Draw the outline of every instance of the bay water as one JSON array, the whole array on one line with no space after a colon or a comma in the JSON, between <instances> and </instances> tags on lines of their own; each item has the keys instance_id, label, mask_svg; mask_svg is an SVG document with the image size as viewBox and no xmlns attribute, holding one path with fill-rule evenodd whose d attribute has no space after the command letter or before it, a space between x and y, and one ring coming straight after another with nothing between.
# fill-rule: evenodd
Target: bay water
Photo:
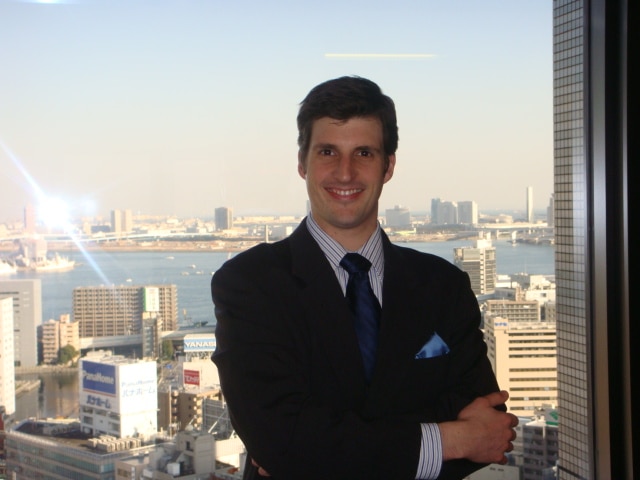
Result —
<instances>
[{"instance_id":1,"label":"bay water","mask_svg":"<svg viewBox=\"0 0 640 480\"><path fill-rule=\"evenodd\" d=\"M77 262L74 269L62 272L19 272L7 278L13 279L28 278L40 278L42 285L42 298L43 320L56 319L62 314L72 314L72 289L81 286L175 284L178 291L179 325L187 325L198 322L207 323L214 329L215 319L210 294L211 275L234 254L218 251L186 252L166 251L116 252L110 251L78 252L66 255ZM78 379L76 375L60 374L37 375L41 381L40 388L21 395L17 403L16 419L31 417L77 416ZM494 240L498 274L524 273L554 275L554 249L553 245L520 243L513 245L507 240ZM401 245L437 255L452 262L454 248L473 245L471 240L457 240L451 241L398 243Z\"/></svg>"}]
</instances>

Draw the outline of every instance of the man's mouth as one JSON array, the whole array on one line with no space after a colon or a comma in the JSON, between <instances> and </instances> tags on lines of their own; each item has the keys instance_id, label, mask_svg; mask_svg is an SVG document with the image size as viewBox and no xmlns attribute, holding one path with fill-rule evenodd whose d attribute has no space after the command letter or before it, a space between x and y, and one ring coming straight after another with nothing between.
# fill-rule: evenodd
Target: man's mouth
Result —
<instances>
[{"instance_id":1,"label":"man's mouth","mask_svg":"<svg viewBox=\"0 0 640 480\"><path fill-rule=\"evenodd\" d=\"M342 189L333 189L331 188L326 190L331 193L339 196L343 196L345 197L349 196L354 195L363 191L363 189L346 189L348 190Z\"/></svg>"}]
</instances>

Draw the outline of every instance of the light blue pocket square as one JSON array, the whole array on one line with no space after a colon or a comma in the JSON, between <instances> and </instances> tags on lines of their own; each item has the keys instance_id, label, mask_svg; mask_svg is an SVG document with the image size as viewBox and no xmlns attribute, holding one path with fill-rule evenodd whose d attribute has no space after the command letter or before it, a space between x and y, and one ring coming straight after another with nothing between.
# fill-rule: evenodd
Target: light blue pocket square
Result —
<instances>
[{"instance_id":1,"label":"light blue pocket square","mask_svg":"<svg viewBox=\"0 0 640 480\"><path fill-rule=\"evenodd\" d=\"M416 359L422 359L431 358L447 354L450 350L448 346L437 333L434 333L430 339L425 344L415 356Z\"/></svg>"}]
</instances>

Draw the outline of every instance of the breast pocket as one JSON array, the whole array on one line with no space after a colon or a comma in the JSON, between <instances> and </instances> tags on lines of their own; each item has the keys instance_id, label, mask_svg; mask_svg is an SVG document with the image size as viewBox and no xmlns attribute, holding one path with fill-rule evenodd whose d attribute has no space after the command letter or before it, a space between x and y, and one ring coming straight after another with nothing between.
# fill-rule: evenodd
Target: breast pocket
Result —
<instances>
[{"instance_id":1,"label":"breast pocket","mask_svg":"<svg viewBox=\"0 0 640 480\"><path fill-rule=\"evenodd\" d=\"M420 421L436 421L436 419L427 417L435 417L441 397L447 390L449 382L449 355L442 355L438 357L415 359L411 364L403 381L400 385L398 398L402 404L399 408L408 413L424 413L425 417Z\"/></svg>"}]
</instances>

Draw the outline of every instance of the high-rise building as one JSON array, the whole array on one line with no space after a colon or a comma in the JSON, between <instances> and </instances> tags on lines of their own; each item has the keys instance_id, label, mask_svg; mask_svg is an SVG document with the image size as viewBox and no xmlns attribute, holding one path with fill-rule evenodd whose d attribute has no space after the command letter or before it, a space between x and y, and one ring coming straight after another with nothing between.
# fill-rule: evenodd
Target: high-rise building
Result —
<instances>
[{"instance_id":1,"label":"high-rise building","mask_svg":"<svg viewBox=\"0 0 640 480\"><path fill-rule=\"evenodd\" d=\"M0 296L9 296L13 298L14 349L14 361L16 366L31 367L36 366L38 357L37 346L37 327L42 321L42 289L40 279L21 279L17 280L0 280Z\"/></svg>"},{"instance_id":2,"label":"high-rise building","mask_svg":"<svg viewBox=\"0 0 640 480\"><path fill-rule=\"evenodd\" d=\"M538 301L534 300L517 300L495 299L488 299L484 304L487 312L485 313L506 318L513 322L518 322L519 326L525 323L536 323L540 322L540 309Z\"/></svg>"},{"instance_id":3,"label":"high-rise building","mask_svg":"<svg viewBox=\"0 0 640 480\"><path fill-rule=\"evenodd\" d=\"M60 316L59 320L50 319L37 327L37 332L39 351L39 362L46 364L53 364L57 363L60 349L68 345L73 347L76 351L80 351L79 326L77 321L72 322L69 314L65 314Z\"/></svg>"},{"instance_id":4,"label":"high-rise building","mask_svg":"<svg viewBox=\"0 0 640 480\"><path fill-rule=\"evenodd\" d=\"M469 275L472 289L477 296L493 293L495 291L497 274L496 267L496 250L489 239L477 239L473 247L462 247L454 248L454 264Z\"/></svg>"},{"instance_id":5,"label":"high-rise building","mask_svg":"<svg viewBox=\"0 0 640 480\"><path fill-rule=\"evenodd\" d=\"M386 225L388 227L399 229L407 229L411 228L411 217L409 209L397 205L392 209L386 209L385 213Z\"/></svg>"},{"instance_id":6,"label":"high-rise building","mask_svg":"<svg viewBox=\"0 0 640 480\"><path fill-rule=\"evenodd\" d=\"M478 204L474 201L461 201L457 202L449 201L444 201L439 198L434 198L431 202L431 223L437 225L454 225L458 224L467 225L476 225L478 222Z\"/></svg>"},{"instance_id":7,"label":"high-rise building","mask_svg":"<svg viewBox=\"0 0 640 480\"><path fill-rule=\"evenodd\" d=\"M535 408L547 404L557 405L557 367L555 323L536 320L537 302L504 301L495 301L493 311L488 309L484 316L484 335L488 350L488 355L501 388L509 391L510 395L507 405L510 412L520 417L533 416ZM504 309L498 308L498 304L504 304Z\"/></svg>"},{"instance_id":8,"label":"high-rise building","mask_svg":"<svg viewBox=\"0 0 640 480\"><path fill-rule=\"evenodd\" d=\"M547 224L550 228L554 226L554 198L555 194L552 193L550 197L549 202L547 209Z\"/></svg>"},{"instance_id":9,"label":"high-rise building","mask_svg":"<svg viewBox=\"0 0 640 480\"><path fill-rule=\"evenodd\" d=\"M572 479L637 478L638 473L640 417L636 414L640 396L635 352L638 335L638 304L635 300L637 278L632 267L639 242L635 205L639 130L637 89L640 58L638 29L634 27L638 3L624 0L553 0L554 100L555 261L556 265L559 408L559 445L558 476L559 480Z\"/></svg>"},{"instance_id":10,"label":"high-rise building","mask_svg":"<svg viewBox=\"0 0 640 480\"><path fill-rule=\"evenodd\" d=\"M526 220L529 224L534 222L534 218L533 195L533 187L528 186L526 190Z\"/></svg>"},{"instance_id":11,"label":"high-rise building","mask_svg":"<svg viewBox=\"0 0 640 480\"><path fill-rule=\"evenodd\" d=\"M13 297L5 296L0 295L0 407L3 407L5 415L11 415L15 413L15 380L14 357L14 340L13 335L14 331L13 322Z\"/></svg>"},{"instance_id":12,"label":"high-rise building","mask_svg":"<svg viewBox=\"0 0 640 480\"><path fill-rule=\"evenodd\" d=\"M122 212L116 209L111 211L111 231L116 235L120 235L122 232Z\"/></svg>"},{"instance_id":13,"label":"high-rise building","mask_svg":"<svg viewBox=\"0 0 640 480\"><path fill-rule=\"evenodd\" d=\"M119 235L133 231L133 218L131 209L122 210L116 209L111 211L111 230L115 235Z\"/></svg>"},{"instance_id":14,"label":"high-rise building","mask_svg":"<svg viewBox=\"0 0 640 480\"><path fill-rule=\"evenodd\" d=\"M233 220L232 209L227 207L219 207L215 209L215 221L216 231L225 230L233 228Z\"/></svg>"},{"instance_id":15,"label":"high-rise building","mask_svg":"<svg viewBox=\"0 0 640 480\"><path fill-rule=\"evenodd\" d=\"M556 471L556 464L558 457L558 410L549 404L535 409L534 419L521 426L523 447L522 462L522 480L541 480L557 478Z\"/></svg>"},{"instance_id":16,"label":"high-rise building","mask_svg":"<svg viewBox=\"0 0 640 480\"><path fill-rule=\"evenodd\" d=\"M434 224L440 225L457 223L457 206L454 202L444 201L440 198L436 198L431 200L431 223Z\"/></svg>"},{"instance_id":17,"label":"high-rise building","mask_svg":"<svg viewBox=\"0 0 640 480\"><path fill-rule=\"evenodd\" d=\"M589 307L588 290L587 246L586 235L579 227L587 225L587 213L583 203L588 195L585 174L587 167L585 147L585 104L584 63L586 59L584 20L584 0L554 0L554 168L555 214L557 338L558 402L563 413L559 426L559 478L574 479L596 478L590 472L590 460L593 454L591 410L589 404L590 380L589 329L586 322Z\"/></svg>"},{"instance_id":18,"label":"high-rise building","mask_svg":"<svg viewBox=\"0 0 640 480\"><path fill-rule=\"evenodd\" d=\"M143 333L143 319L154 315L160 318L162 331L172 331L177 329L178 314L177 295L177 285L124 286L106 286L78 287L73 290L73 320L79 322L79 331L80 337L103 337L124 336Z\"/></svg>"},{"instance_id":19,"label":"high-rise building","mask_svg":"<svg viewBox=\"0 0 640 480\"><path fill-rule=\"evenodd\" d=\"M80 359L79 370L79 402L81 429L83 433L96 437L103 435L110 435L118 438L138 436L149 437L157 433L157 416L158 406L157 383L157 367L155 361L145 361L129 359L100 352L96 352Z\"/></svg>"},{"instance_id":20,"label":"high-rise building","mask_svg":"<svg viewBox=\"0 0 640 480\"><path fill-rule=\"evenodd\" d=\"M471 225L478 225L478 206L476 202L472 201L459 201L458 204L458 223L462 224Z\"/></svg>"},{"instance_id":21,"label":"high-rise building","mask_svg":"<svg viewBox=\"0 0 640 480\"><path fill-rule=\"evenodd\" d=\"M24 209L24 234L32 234L36 233L37 216L35 208L32 204L27 204Z\"/></svg>"}]
</instances>

